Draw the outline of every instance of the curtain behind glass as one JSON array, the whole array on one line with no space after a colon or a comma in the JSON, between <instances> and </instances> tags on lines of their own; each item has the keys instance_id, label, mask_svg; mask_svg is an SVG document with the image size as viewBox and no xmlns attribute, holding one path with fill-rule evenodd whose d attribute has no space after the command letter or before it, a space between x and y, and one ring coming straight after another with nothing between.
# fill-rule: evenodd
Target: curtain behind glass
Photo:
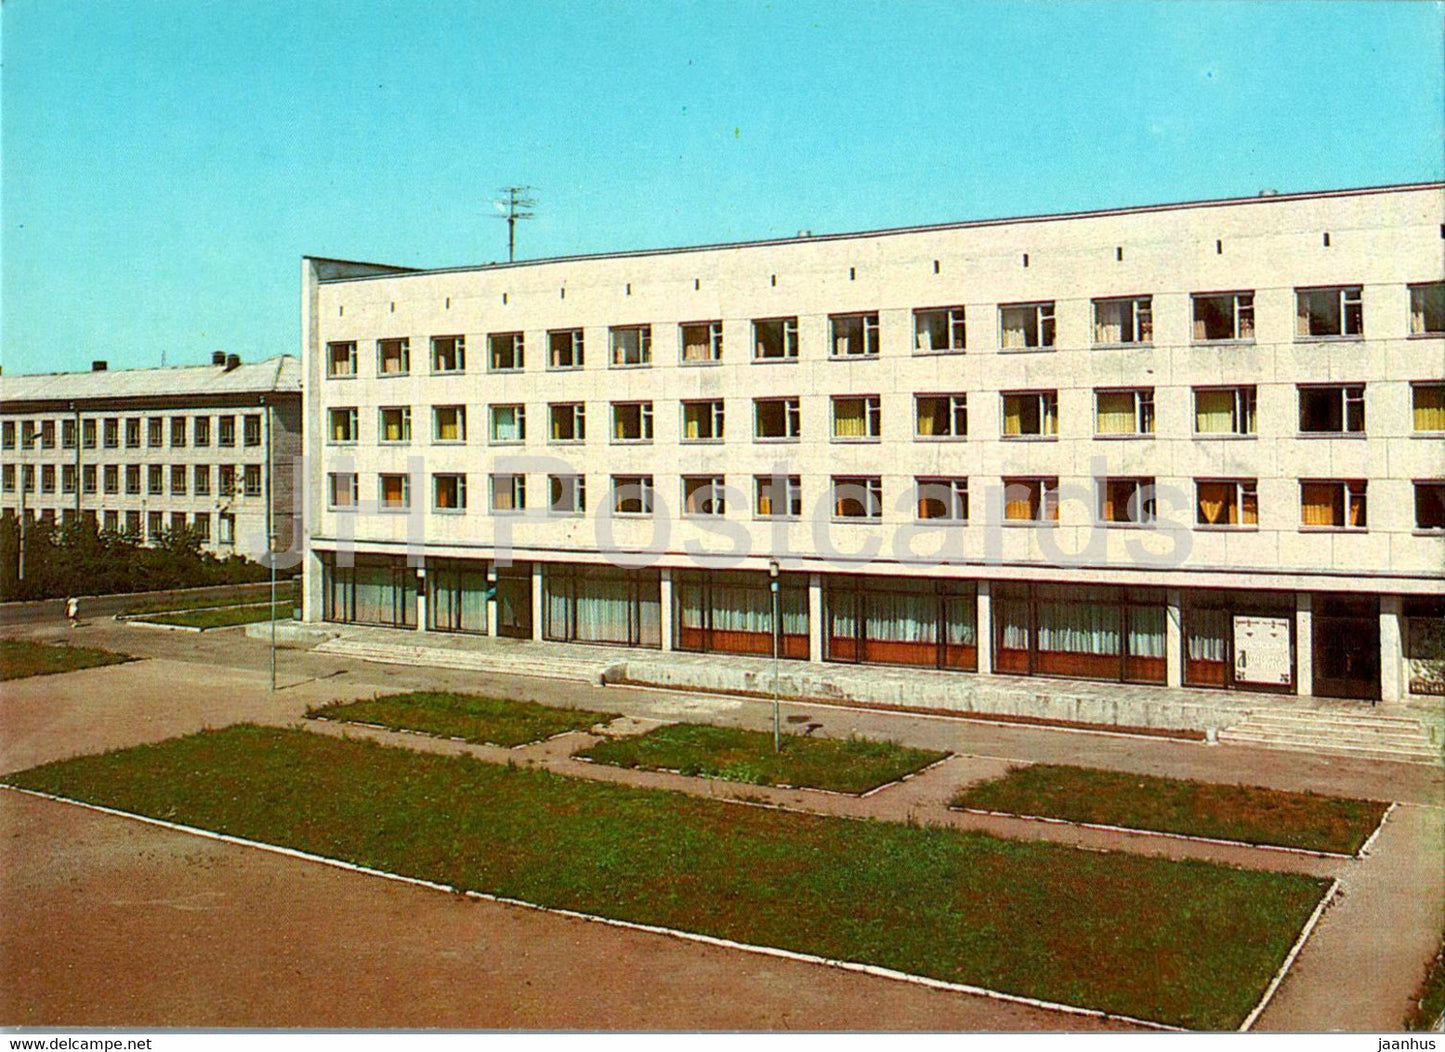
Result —
<instances>
[{"instance_id":1,"label":"curtain behind glass","mask_svg":"<svg viewBox=\"0 0 1445 1052\"><path fill-rule=\"evenodd\" d=\"M1445 386L1420 386L1413 389L1413 426L1415 431L1428 432L1445 431Z\"/></svg>"},{"instance_id":2,"label":"curtain behind glass","mask_svg":"<svg viewBox=\"0 0 1445 1052\"><path fill-rule=\"evenodd\" d=\"M1131 392L1111 392L1097 395L1097 429L1099 434L1133 434L1136 429L1135 406L1135 395Z\"/></svg>"},{"instance_id":3,"label":"curtain behind glass","mask_svg":"<svg viewBox=\"0 0 1445 1052\"><path fill-rule=\"evenodd\" d=\"M1117 655L1120 651L1119 609L1114 605L1074 602L1040 601L1038 605L1039 650L1100 655Z\"/></svg>"}]
</instances>

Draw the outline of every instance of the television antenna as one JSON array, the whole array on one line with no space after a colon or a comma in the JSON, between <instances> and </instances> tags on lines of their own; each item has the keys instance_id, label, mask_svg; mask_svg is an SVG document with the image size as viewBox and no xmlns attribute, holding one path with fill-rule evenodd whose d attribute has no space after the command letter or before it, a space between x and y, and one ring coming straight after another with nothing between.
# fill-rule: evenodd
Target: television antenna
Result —
<instances>
[{"instance_id":1,"label":"television antenna","mask_svg":"<svg viewBox=\"0 0 1445 1052\"><path fill-rule=\"evenodd\" d=\"M508 226L508 262L515 262L515 229L517 220L534 219L535 213L529 210L535 208L537 200L527 195L535 188L528 186L511 186L499 189L498 193L506 196L494 200L493 204L499 213L498 218L506 219Z\"/></svg>"}]
</instances>

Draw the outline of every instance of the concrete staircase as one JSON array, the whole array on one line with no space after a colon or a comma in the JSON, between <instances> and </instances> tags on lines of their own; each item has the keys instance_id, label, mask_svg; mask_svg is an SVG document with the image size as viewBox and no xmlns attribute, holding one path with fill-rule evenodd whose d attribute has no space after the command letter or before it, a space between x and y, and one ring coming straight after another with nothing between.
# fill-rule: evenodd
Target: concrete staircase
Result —
<instances>
[{"instance_id":1,"label":"concrete staircase","mask_svg":"<svg viewBox=\"0 0 1445 1052\"><path fill-rule=\"evenodd\" d=\"M1387 715L1367 710L1356 714L1338 710L1316 710L1283 709L1276 711L1256 710L1241 721L1220 731L1219 740L1228 743L1390 761L1407 761L1439 764L1442 759L1441 745L1420 720L1407 716Z\"/></svg>"},{"instance_id":2,"label":"concrete staircase","mask_svg":"<svg viewBox=\"0 0 1445 1052\"><path fill-rule=\"evenodd\" d=\"M600 684L606 671L619 661L614 657L567 657L531 654L523 651L462 649L443 646L383 642L343 637L326 640L314 648L314 652L379 663L435 667L488 673L568 680Z\"/></svg>"}]
</instances>

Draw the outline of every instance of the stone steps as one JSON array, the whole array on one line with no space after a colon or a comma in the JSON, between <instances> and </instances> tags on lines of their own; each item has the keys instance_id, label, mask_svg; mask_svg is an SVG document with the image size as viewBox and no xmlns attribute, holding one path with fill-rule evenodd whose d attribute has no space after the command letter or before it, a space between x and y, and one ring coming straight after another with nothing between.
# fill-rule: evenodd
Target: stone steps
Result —
<instances>
[{"instance_id":1,"label":"stone steps","mask_svg":"<svg viewBox=\"0 0 1445 1052\"><path fill-rule=\"evenodd\" d=\"M1390 761L1441 762L1441 748L1421 721L1409 717L1368 713L1355 714L1336 711L1281 711L1253 713L1238 723L1221 731L1219 737L1221 742Z\"/></svg>"},{"instance_id":2,"label":"stone steps","mask_svg":"<svg viewBox=\"0 0 1445 1052\"><path fill-rule=\"evenodd\" d=\"M598 661L489 652L409 644L384 644L341 638L320 643L314 652L386 664L417 665L461 670L599 683L609 664Z\"/></svg>"}]
</instances>

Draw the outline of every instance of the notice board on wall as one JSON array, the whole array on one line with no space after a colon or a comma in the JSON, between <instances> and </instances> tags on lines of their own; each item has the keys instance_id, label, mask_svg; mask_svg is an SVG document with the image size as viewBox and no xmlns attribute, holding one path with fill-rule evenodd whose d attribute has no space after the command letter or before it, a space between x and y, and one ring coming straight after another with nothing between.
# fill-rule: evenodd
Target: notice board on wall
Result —
<instances>
[{"instance_id":1,"label":"notice board on wall","mask_svg":"<svg viewBox=\"0 0 1445 1052\"><path fill-rule=\"evenodd\" d=\"M1289 687L1293 682L1293 665L1290 642L1291 618L1235 616L1234 623L1235 682Z\"/></svg>"}]
</instances>

